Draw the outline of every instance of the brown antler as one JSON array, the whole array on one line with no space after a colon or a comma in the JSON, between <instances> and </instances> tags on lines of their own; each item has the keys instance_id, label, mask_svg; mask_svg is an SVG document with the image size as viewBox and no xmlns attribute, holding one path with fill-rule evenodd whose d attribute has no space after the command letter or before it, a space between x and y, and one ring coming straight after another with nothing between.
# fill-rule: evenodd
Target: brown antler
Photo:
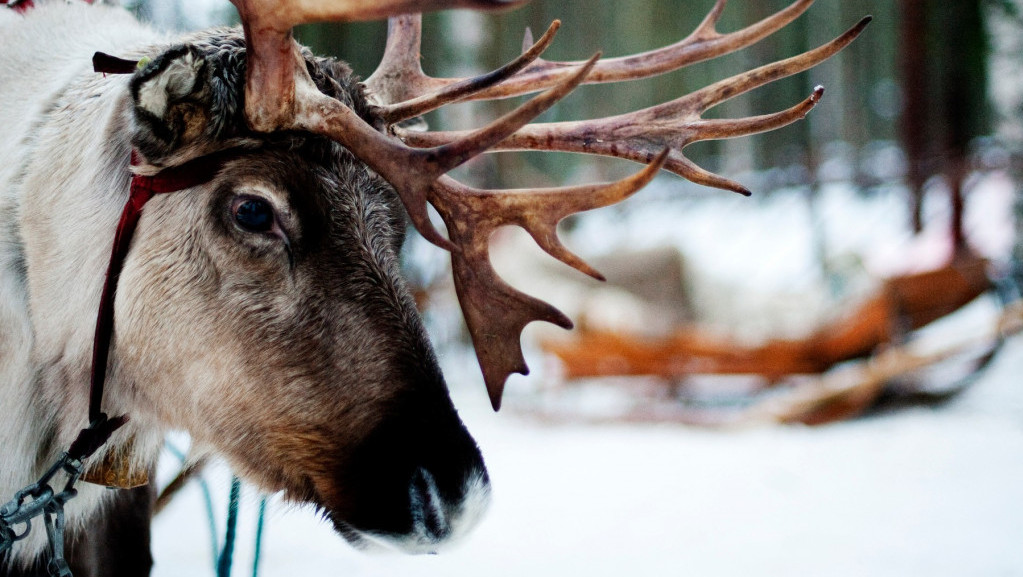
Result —
<instances>
[{"instance_id":1,"label":"brown antler","mask_svg":"<svg viewBox=\"0 0 1023 577\"><path fill-rule=\"evenodd\" d=\"M846 32L825 45L790 58L763 66L721 81L667 103L630 113L601 119L569 122L529 124L491 150L554 150L620 157L645 163L666 147L672 151L664 168L693 182L749 195L749 191L741 184L708 172L695 165L681 153L683 148L697 141L744 136L782 127L804 117L819 101L823 93L823 87L817 87L808 98L792 107L776 113L739 119L702 119L701 115L713 106L778 79L804 71L829 58L853 41L871 21L867 16ZM418 132L396 129L396 133L410 146L437 146L460 136L465 136L463 132Z\"/></svg>"},{"instance_id":2,"label":"brown antler","mask_svg":"<svg viewBox=\"0 0 1023 577\"><path fill-rule=\"evenodd\" d=\"M293 3L268 0L234 0L242 16L249 49L246 85L246 117L253 129L263 131L299 129L327 136L346 146L393 185L400 194L417 229L429 240L450 250L457 250L431 227L426 206L427 190L438 177L493 146L543 112L578 86L599 56L595 56L574 75L524 104L486 127L450 140L437 147L414 149L376 130L339 101L320 93L309 76L289 28L282 32L282 27L319 18L326 10L312 11L297 3L302 10L281 17ZM446 3L435 0L423 3L426 7L465 6L487 7L512 4L508 1L452 0ZM333 13L345 18L356 18L360 15L344 2L329 3L321 0L314 5L328 4L338 9ZM268 15L257 11L265 9L268 3L278 8ZM366 12L374 18L385 2ZM407 9L410 3L393 1L398 9Z\"/></svg>"},{"instance_id":3,"label":"brown antler","mask_svg":"<svg viewBox=\"0 0 1023 577\"><path fill-rule=\"evenodd\" d=\"M587 84L616 82L655 76L736 51L751 45L782 28L807 10L814 0L797 0L784 9L746 28L725 35L715 31L727 0L718 0L698 28L683 40L659 49L628 56L601 60L586 79ZM388 41L384 56L376 71L366 81L367 87L385 102L394 103L410 100L418 96L443 90L448 86L466 83L466 78L433 78L424 74L419 66L421 35L421 18L417 13L390 18L388 32ZM488 100L515 96L548 88L574 73L586 61L566 62L543 61L537 58L535 62L509 80L480 88L462 99ZM533 44L531 34L527 29L525 45Z\"/></svg>"},{"instance_id":4,"label":"brown antler","mask_svg":"<svg viewBox=\"0 0 1023 577\"><path fill-rule=\"evenodd\" d=\"M379 108L382 118L389 125L421 115L451 103L475 97L488 88L501 84L533 63L551 43L560 25L560 21L554 21L539 41L526 46L522 54L513 61L498 69L480 76L464 79L434 79L424 74L419 63L419 48L421 37L421 14L397 16L389 20L387 47L381 64L365 84L369 91L381 104ZM575 71L588 64L584 61Z\"/></svg>"},{"instance_id":5,"label":"brown antler","mask_svg":"<svg viewBox=\"0 0 1023 577\"><path fill-rule=\"evenodd\" d=\"M563 246L557 236L557 225L563 218L576 213L617 203L632 195L647 184L662 167L667 156L666 150L641 172L615 183L577 186L564 188L491 191L471 188L444 176L434 186L429 199L445 222L451 241L460 248L452 253L452 266L456 291L481 367L493 407L499 409L506 379L513 372L528 374L520 343L520 333L531 321L544 320L569 330L573 323L556 308L513 289L498 277L489 260L488 241L492 233L501 226L518 225L528 232L542 249L555 258L599 280L604 280L603 276Z\"/></svg>"},{"instance_id":6,"label":"brown antler","mask_svg":"<svg viewBox=\"0 0 1023 577\"><path fill-rule=\"evenodd\" d=\"M249 56L246 75L246 115L253 128L262 131L270 131L292 126L297 113L295 85L304 68L292 36L292 28L298 24L322 21L378 20L402 14L450 8L497 9L522 5L529 0L231 0L238 10L245 32Z\"/></svg>"},{"instance_id":7,"label":"brown antler","mask_svg":"<svg viewBox=\"0 0 1023 577\"><path fill-rule=\"evenodd\" d=\"M780 127L806 115L823 94L820 87L805 101L779 113L734 120L705 120L700 117L709 107L773 80L802 71L830 57L857 36L869 19L818 49L722 81L668 103L621 116L573 123L526 124L583 82L613 82L655 75L748 46L787 24L809 7L813 0L798 0L783 10L745 29L723 35L714 30L725 4L719 0L700 26L686 39L660 50L598 62L598 55L585 62L549 62L538 59L560 25L556 20L544 36L509 64L489 74L469 79L438 79L425 76L419 64L420 18L403 13L452 7L495 8L521 4L522 0L233 0L241 13L249 48L246 93L246 116L255 130L302 129L329 137L349 148L397 189L417 229L428 239L452 252L455 286L495 410L499 407L505 380L513 372L528 373L518 339L526 323L541 319L569 329L572 322L554 307L512 289L497 276L489 262L487 245L492 231L509 223L524 227L547 253L593 277L603 277L559 243L556 223L570 214L618 202L642 188L662 167L700 183L748 193L741 185L700 169L680 153L691 142L749 134ZM386 126L371 127L341 103L320 93L313 84L291 35L291 26L309 21L373 19L391 15L387 48L379 69L365 82ZM483 151L511 149L562 150L623 157L649 164L643 171L616 183L553 189L493 191L473 189L442 175ZM397 128L396 123L458 100L500 98L547 90L479 131L416 133ZM429 222L427 203L434 205L447 227L450 240L441 236Z\"/></svg>"}]
</instances>

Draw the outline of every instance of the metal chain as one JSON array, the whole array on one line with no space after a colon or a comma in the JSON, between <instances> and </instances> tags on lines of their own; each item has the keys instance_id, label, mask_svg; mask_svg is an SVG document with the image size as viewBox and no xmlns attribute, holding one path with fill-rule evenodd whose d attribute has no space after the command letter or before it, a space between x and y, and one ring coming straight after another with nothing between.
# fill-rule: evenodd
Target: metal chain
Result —
<instances>
[{"instance_id":1,"label":"metal chain","mask_svg":"<svg viewBox=\"0 0 1023 577\"><path fill-rule=\"evenodd\" d=\"M46 568L51 577L73 577L64 555L65 504L78 494L74 486L83 472L83 464L81 460L72 458L64 452L57 461L37 482L18 491L13 499L0 508L0 553L10 550L16 542L27 537L32 528L32 520L42 515L49 544L49 561ZM68 479L61 492L56 494L49 482L59 471L63 471L68 475ZM24 526L20 533L14 529L19 526Z\"/></svg>"}]
</instances>

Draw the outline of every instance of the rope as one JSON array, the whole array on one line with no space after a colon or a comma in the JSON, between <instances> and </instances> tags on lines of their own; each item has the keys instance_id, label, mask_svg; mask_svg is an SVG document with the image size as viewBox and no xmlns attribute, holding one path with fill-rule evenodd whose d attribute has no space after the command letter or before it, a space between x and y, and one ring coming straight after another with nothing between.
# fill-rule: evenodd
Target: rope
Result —
<instances>
[{"instance_id":1,"label":"rope","mask_svg":"<svg viewBox=\"0 0 1023 577\"><path fill-rule=\"evenodd\" d=\"M212 495L208 483L199 475L198 481L203 494L209 527L209 531L211 543L211 550L214 561L214 566L216 567L217 552L220 548L217 538L217 530L214 511ZM165 442L165 448L183 464L187 461L187 457L184 452L169 442Z\"/></svg>"},{"instance_id":2,"label":"rope","mask_svg":"<svg viewBox=\"0 0 1023 577\"><path fill-rule=\"evenodd\" d=\"M252 577L258 577L259 567L261 552L263 532L265 523L265 516L268 500L265 496L261 498L259 509L256 532L255 547L253 558L253 562Z\"/></svg>"},{"instance_id":3,"label":"rope","mask_svg":"<svg viewBox=\"0 0 1023 577\"><path fill-rule=\"evenodd\" d=\"M199 474L198 481L203 493L205 507L209 524L212 551L214 559L214 571L217 577L229 577L233 563L233 554L237 533L238 511L240 503L241 481L237 476L232 476L223 547L217 538L216 517L214 511L212 495L208 484ZM269 499L264 496L260 501L257 520L252 569L252 577L258 577L267 508ZM183 464L188 460L185 453L168 441L164 447Z\"/></svg>"},{"instance_id":4,"label":"rope","mask_svg":"<svg viewBox=\"0 0 1023 577\"><path fill-rule=\"evenodd\" d=\"M217 577L230 577L230 573L233 560L233 554L235 542L241 483L237 475L232 477L226 525L224 545L219 557L216 569Z\"/></svg>"}]
</instances>

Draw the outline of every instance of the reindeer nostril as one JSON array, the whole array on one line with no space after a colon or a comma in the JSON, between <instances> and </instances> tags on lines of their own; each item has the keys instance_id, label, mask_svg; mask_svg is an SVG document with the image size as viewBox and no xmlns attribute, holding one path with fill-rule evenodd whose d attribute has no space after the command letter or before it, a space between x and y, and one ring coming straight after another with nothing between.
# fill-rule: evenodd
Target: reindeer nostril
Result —
<instances>
[{"instance_id":1,"label":"reindeer nostril","mask_svg":"<svg viewBox=\"0 0 1023 577\"><path fill-rule=\"evenodd\" d=\"M371 546L378 545L388 548L395 548L406 553L431 554L460 540L480 521L488 506L490 499L490 485L485 471L481 468L472 470L459 487L449 487L446 492L433 474L424 467L417 467L409 478L407 489L409 498L407 514L410 523L400 530L357 528L343 521L335 520L335 527L348 539L359 546Z\"/></svg>"},{"instance_id":2,"label":"reindeer nostril","mask_svg":"<svg viewBox=\"0 0 1023 577\"><path fill-rule=\"evenodd\" d=\"M421 535L432 541L440 541L449 535L451 528L445 511L444 502L440 496L436 482L432 474L421 466L414 472L409 486L410 508L413 532Z\"/></svg>"}]
</instances>

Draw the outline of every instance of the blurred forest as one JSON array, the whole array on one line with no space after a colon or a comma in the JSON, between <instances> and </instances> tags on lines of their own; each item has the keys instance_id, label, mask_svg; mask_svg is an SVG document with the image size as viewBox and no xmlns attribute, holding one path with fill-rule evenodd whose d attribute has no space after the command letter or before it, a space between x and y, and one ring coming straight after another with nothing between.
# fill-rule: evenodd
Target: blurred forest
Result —
<instances>
[{"instance_id":1,"label":"blurred forest","mask_svg":"<svg viewBox=\"0 0 1023 577\"><path fill-rule=\"evenodd\" d=\"M887 141L896 138L895 118L899 110L897 79L897 12L892 2L859 0L838 2L819 2L784 30L747 49L656 78L624 84L584 87L549 114L549 120L565 120L612 115L658 104L750 68L799 53L830 40L868 13L876 17L867 34L838 57L804 74L778 82L718 106L707 114L711 117L734 117L771 112L791 105L806 97L818 83L826 86L825 103L802 124L752 138L696 144L686 152L708 170L730 174L768 167L808 166L816 160L810 157L811 145L843 140L858 148L872 141ZM563 0L536 1L517 11L493 16L455 12L430 15L426 21L423 67L429 73L446 77L493 68L514 57L521 48L525 28L541 33L553 19L563 19L563 28L544 58L551 60L581 60L598 51L610 57L658 48L684 38L699 24L714 3L709 0ZM385 28L384 24L315 25L302 30L299 39L318 50L346 57L360 74L369 74L379 57ZM627 163L582 160L547 154L530 156L528 164L537 170L532 174L516 164L489 174L514 175L516 182L491 182L487 185L544 185L544 178L575 180L565 163L586 162L586 169L604 178L617 177L632 169ZM730 2L718 27L722 32L740 29L790 4L783 0ZM442 119L456 124L503 111L509 104ZM795 171L788 177L806 181L806 175ZM499 158L503 163L521 163L519 158Z\"/></svg>"},{"instance_id":2,"label":"blurred forest","mask_svg":"<svg viewBox=\"0 0 1023 577\"><path fill-rule=\"evenodd\" d=\"M664 102L715 81L768 62L791 56L826 42L869 13L875 18L862 37L831 60L795 77L783 79L709 110L708 117L735 117L772 112L799 102L819 84L827 88L823 102L804 121L770 133L728 141L696 143L686 154L706 169L748 182L758 194L789 186L808 186L812 197L816 184L830 180L852 181L868 194L872 187L896 183L904 185L912 219L907 225L919 231L921 198L934 178L943 179L955 214L953 236L961 243L960 216L967 191L963 187L971 170L1010 169L1020 183L1019 151L1023 146L1023 89L1018 87L1023 64L1023 13L1018 0L819 0L801 17L777 33L744 50L656 78L624 84L583 87L548 113L544 120L567 120L616 114ZM557 17L563 20L561 31L545 57L550 60L579 60L599 50L609 57L652 49L680 40L695 28L713 4L713 0L536 0L520 10L497 14L450 11L426 16L422 68L434 76L463 76L492 69L518 55L526 27L539 34ZM494 155L470 165L462 176L487 186L530 186L619 177L633 169L628 162L560 154L517 153ZM298 39L317 52L346 59L361 76L369 76L382 54L386 29L385 22L308 25L297 30ZM227 2L183 0L138 0L134 6L147 18L168 27L189 28L232 19L234 14ZM512 106L513 102L457 105L428 117L430 125L454 128L477 126ZM729 1L718 29L732 32L788 6L788 0Z\"/></svg>"}]
</instances>

